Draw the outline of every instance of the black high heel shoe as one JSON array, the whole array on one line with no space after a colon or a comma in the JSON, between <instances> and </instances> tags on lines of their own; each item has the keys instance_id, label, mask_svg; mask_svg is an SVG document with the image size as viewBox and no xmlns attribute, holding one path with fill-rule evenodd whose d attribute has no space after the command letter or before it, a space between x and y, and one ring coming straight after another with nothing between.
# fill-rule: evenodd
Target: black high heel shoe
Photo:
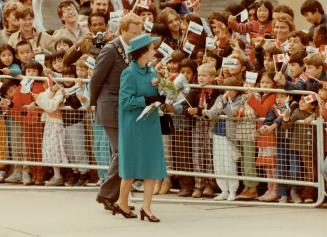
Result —
<instances>
[{"instance_id":1,"label":"black high heel shoe","mask_svg":"<svg viewBox=\"0 0 327 237\"><path fill-rule=\"evenodd\" d=\"M114 203L113 208L112 214L115 215L116 213L120 213L121 214L126 218L137 218L137 215L131 211L130 212L126 212L119 207L119 205L115 204Z\"/></svg>"},{"instance_id":2,"label":"black high heel shoe","mask_svg":"<svg viewBox=\"0 0 327 237\"><path fill-rule=\"evenodd\" d=\"M160 222L160 219L159 219L153 215L151 216L150 216L145 212L143 208L141 208L140 211L141 220L143 221L145 216L146 217L147 217L149 222Z\"/></svg>"}]
</instances>

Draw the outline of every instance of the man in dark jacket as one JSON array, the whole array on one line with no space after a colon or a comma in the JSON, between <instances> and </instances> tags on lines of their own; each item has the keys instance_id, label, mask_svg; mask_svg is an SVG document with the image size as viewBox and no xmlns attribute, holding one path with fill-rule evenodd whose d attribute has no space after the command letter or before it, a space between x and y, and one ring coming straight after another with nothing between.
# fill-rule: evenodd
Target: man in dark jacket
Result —
<instances>
[{"instance_id":1,"label":"man in dark jacket","mask_svg":"<svg viewBox=\"0 0 327 237\"><path fill-rule=\"evenodd\" d=\"M118 198L121 179L118 174L118 102L120 83L120 78L122 71L129 65L129 59L125 52L126 52L130 40L141 33L143 25L141 18L133 13L129 13L122 18L120 25L120 36L108 44L103 48L98 56L92 79L90 84L91 96L90 104L96 106L96 120L103 126L110 141L112 153L112 161L109 170L109 174L108 178L101 187L97 196L97 201L104 204L105 209L112 210L112 205Z\"/></svg>"}]
</instances>

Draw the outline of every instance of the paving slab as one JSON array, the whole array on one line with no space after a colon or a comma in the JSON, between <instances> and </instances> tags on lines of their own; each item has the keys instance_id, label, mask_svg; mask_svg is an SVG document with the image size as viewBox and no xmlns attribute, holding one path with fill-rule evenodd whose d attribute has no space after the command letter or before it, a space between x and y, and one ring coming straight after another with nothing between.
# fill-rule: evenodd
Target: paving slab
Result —
<instances>
[{"instance_id":1,"label":"paving slab","mask_svg":"<svg viewBox=\"0 0 327 237\"><path fill-rule=\"evenodd\" d=\"M287 208L265 207L246 207L219 205L161 204L157 203L153 204L153 212L161 219L161 223L152 223L138 219L125 219L120 215L112 216L111 212L104 210L102 206L95 202L96 191L66 191L60 190L56 191L14 190L0 190L0 237L23 237L27 236L40 237L88 237L92 236L101 237L116 236L120 237L129 236L137 237L154 236L171 236L204 237L220 236L237 237L243 236L260 237L292 236L301 237L327 237L327 208ZM141 207L141 203L136 203L136 212Z\"/></svg>"}]
</instances>

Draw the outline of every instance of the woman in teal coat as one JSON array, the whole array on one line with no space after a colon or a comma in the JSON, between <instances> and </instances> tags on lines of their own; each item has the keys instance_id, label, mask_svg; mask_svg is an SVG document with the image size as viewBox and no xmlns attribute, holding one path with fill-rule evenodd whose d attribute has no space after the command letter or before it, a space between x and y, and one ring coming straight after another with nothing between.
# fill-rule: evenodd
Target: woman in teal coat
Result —
<instances>
[{"instance_id":1,"label":"woman in teal coat","mask_svg":"<svg viewBox=\"0 0 327 237\"><path fill-rule=\"evenodd\" d=\"M140 210L141 220L147 217L149 221L156 222L160 220L154 216L150 208L155 181L162 179L167 175L166 171L161 130L159 114L157 109L140 120L136 121L139 116L146 106L156 101L164 102L164 98L159 96L157 90L152 84L152 79L158 77L153 67L146 66L153 60L155 52L153 43L159 40L147 34L143 34L136 37L130 41L130 46L126 53L131 55L133 59L129 67L124 70L120 79L119 104L119 171L119 175L122 179L120 190L120 195L114 209L113 214L117 212L122 214L127 218L133 218L138 217L128 208L128 195L134 179L144 179L144 200L142 209Z\"/></svg>"}]
</instances>

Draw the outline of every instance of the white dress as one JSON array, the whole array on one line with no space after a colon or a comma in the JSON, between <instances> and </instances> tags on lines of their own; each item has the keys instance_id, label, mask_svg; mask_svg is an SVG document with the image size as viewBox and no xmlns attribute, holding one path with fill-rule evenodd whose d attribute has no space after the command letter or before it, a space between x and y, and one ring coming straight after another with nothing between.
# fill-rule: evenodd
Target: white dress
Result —
<instances>
[{"instance_id":1,"label":"white dress","mask_svg":"<svg viewBox=\"0 0 327 237\"><path fill-rule=\"evenodd\" d=\"M63 101L63 96L61 91L57 91L56 93L51 92L48 88L47 90L39 94L36 100L37 105L45 111L42 115L41 120L45 122L42 146L42 161L46 163L54 163L58 164L63 163L68 163L67 157L65 153L64 145L65 139L65 131L59 108L60 103Z\"/></svg>"}]
</instances>

